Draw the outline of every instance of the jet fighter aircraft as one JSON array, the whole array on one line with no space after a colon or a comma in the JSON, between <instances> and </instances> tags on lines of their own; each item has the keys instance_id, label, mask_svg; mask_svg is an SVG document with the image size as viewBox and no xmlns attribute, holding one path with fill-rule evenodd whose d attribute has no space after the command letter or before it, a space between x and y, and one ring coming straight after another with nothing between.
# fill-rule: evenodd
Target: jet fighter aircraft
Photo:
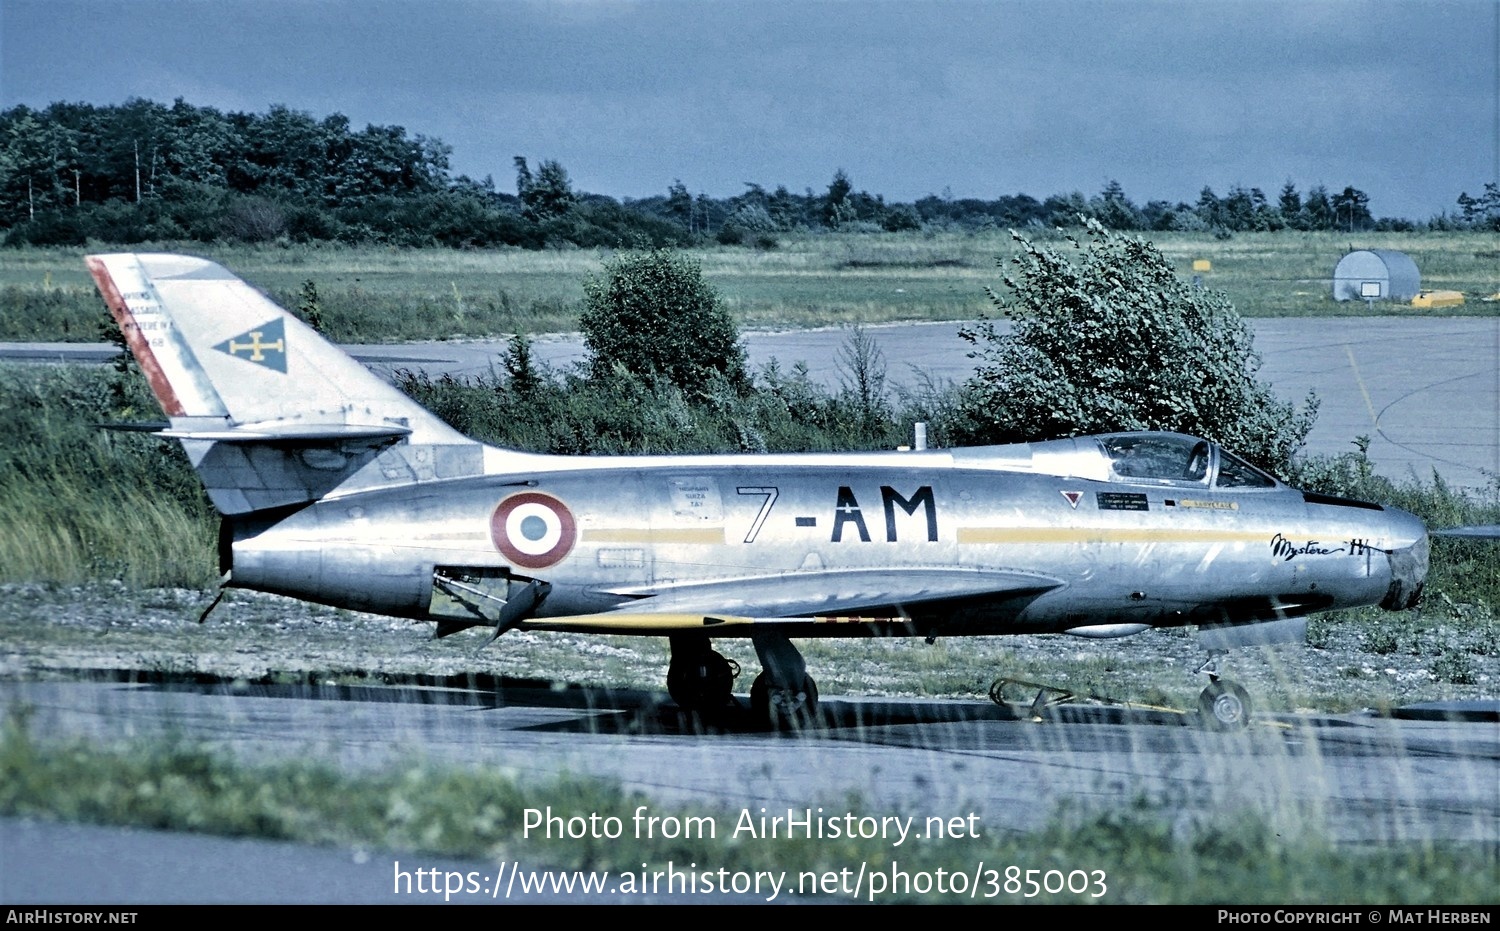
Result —
<instances>
[{"instance_id":1,"label":"jet fighter aircraft","mask_svg":"<svg viewBox=\"0 0 1500 931\"><path fill-rule=\"evenodd\" d=\"M1398 610L1415 605L1427 571L1428 537L1420 520L1400 510L1293 489L1211 442L1171 433L1124 433L990 447L834 454L565 457L494 448L459 434L218 264L187 256L117 254L88 257L87 266L167 417L159 435L180 440L223 519L219 550L226 584L369 612L436 622L437 637L472 627L670 637L669 693L681 707L709 713L733 703L733 666L712 648L715 638L750 638L763 667L750 690L751 708L767 722L804 720L817 706L817 690L792 639L884 635L925 637L1049 633L1115 638L1162 626L1199 625L1211 680L1200 701L1206 722L1241 726L1250 712L1244 689L1217 677L1216 655L1232 646L1301 638L1310 613L1366 605Z\"/></svg>"}]
</instances>

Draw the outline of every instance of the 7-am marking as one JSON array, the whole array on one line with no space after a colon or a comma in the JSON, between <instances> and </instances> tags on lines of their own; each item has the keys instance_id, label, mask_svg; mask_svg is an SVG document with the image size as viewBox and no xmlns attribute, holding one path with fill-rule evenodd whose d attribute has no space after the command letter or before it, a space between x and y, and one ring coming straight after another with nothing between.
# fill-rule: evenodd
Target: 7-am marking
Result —
<instances>
[{"instance_id":1,"label":"7-am marking","mask_svg":"<svg viewBox=\"0 0 1500 931\"><path fill-rule=\"evenodd\" d=\"M749 496L759 495L764 496L764 500L743 542L747 544L754 542L771 511L779 495L779 488L772 486L742 486L736 488L737 494Z\"/></svg>"},{"instance_id":2,"label":"7-am marking","mask_svg":"<svg viewBox=\"0 0 1500 931\"><path fill-rule=\"evenodd\" d=\"M920 507L925 518L927 542L938 541L937 510L933 488L929 485L920 486L909 498L900 494L892 486L882 485L880 489L886 529L886 542L898 542L896 511L897 507L909 517L914 517ZM851 487L839 486L834 512L831 542L842 543L847 523L861 542L870 542L871 538L860 506Z\"/></svg>"}]
</instances>

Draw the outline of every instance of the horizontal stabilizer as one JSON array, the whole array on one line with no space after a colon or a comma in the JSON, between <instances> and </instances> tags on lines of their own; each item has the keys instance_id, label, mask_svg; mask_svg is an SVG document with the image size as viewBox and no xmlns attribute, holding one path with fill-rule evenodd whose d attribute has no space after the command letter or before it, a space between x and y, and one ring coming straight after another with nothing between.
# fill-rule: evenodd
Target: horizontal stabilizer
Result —
<instances>
[{"instance_id":1,"label":"horizontal stabilizer","mask_svg":"<svg viewBox=\"0 0 1500 931\"><path fill-rule=\"evenodd\" d=\"M235 443L278 443L291 445L346 441L377 440L394 440L403 438L412 433L410 429L391 425L375 426L352 424L272 424L237 425L220 429L178 429L174 427L160 431L160 435L170 438Z\"/></svg>"},{"instance_id":2,"label":"horizontal stabilizer","mask_svg":"<svg viewBox=\"0 0 1500 931\"><path fill-rule=\"evenodd\" d=\"M369 425L334 423L324 424L293 424L284 422L257 424L228 425L216 419L212 422L218 425L202 426L191 418L179 418L175 421L123 422L96 423L95 427L121 432L145 432L176 439L236 443L273 443L293 445L372 440L397 440L410 435L411 429L393 425Z\"/></svg>"},{"instance_id":3,"label":"horizontal stabilizer","mask_svg":"<svg viewBox=\"0 0 1500 931\"><path fill-rule=\"evenodd\" d=\"M160 433L171 428L171 423L167 421L147 421L143 422L101 422L93 424L96 428L122 432L129 432Z\"/></svg>"}]
</instances>

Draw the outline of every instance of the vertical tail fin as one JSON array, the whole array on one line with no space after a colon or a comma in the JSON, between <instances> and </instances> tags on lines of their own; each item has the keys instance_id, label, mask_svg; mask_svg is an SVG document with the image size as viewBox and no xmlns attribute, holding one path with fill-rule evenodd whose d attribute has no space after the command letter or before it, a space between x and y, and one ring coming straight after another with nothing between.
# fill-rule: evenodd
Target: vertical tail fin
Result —
<instances>
[{"instance_id":1,"label":"vertical tail fin","mask_svg":"<svg viewBox=\"0 0 1500 931\"><path fill-rule=\"evenodd\" d=\"M465 442L463 437L254 289L213 262L185 256L116 254L87 257L89 269L167 416L189 418L206 427L215 421L230 428L261 424L268 430L295 430L301 427L398 427L410 431L412 442Z\"/></svg>"},{"instance_id":2,"label":"vertical tail fin","mask_svg":"<svg viewBox=\"0 0 1500 931\"><path fill-rule=\"evenodd\" d=\"M482 472L482 448L360 365L299 320L217 264L194 257L159 254L113 254L87 257L90 272L172 426L165 434L181 438L219 510L230 514L314 500L350 482L365 487ZM382 448L398 443L414 453L381 456L382 465L365 470Z\"/></svg>"}]
</instances>

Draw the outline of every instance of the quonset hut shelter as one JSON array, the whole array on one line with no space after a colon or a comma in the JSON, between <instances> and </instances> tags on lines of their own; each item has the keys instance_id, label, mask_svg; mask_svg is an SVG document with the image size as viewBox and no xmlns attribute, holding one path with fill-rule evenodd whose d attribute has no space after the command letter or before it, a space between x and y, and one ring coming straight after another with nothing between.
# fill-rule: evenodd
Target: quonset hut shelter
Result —
<instances>
[{"instance_id":1,"label":"quonset hut shelter","mask_svg":"<svg viewBox=\"0 0 1500 931\"><path fill-rule=\"evenodd\" d=\"M1388 250L1357 250L1347 253L1337 264L1334 272L1333 295L1336 301L1359 300L1387 300L1408 301L1420 293L1420 274L1413 260L1405 253Z\"/></svg>"}]
</instances>

